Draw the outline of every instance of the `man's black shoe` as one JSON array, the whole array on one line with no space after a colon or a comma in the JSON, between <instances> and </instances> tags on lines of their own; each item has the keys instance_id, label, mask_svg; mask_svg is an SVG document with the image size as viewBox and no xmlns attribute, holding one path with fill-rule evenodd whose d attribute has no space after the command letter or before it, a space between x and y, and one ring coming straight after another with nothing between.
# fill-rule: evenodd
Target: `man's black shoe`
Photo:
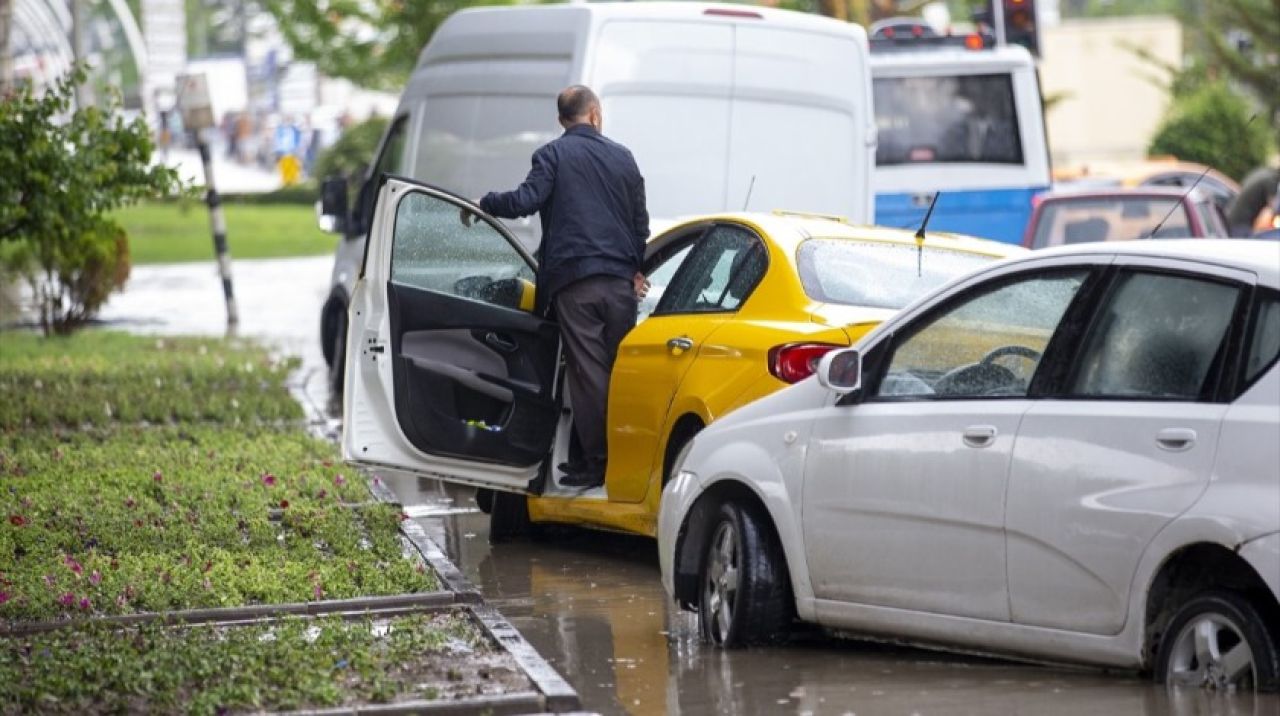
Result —
<instances>
[{"instance_id":1,"label":"man's black shoe","mask_svg":"<svg viewBox=\"0 0 1280 716\"><path fill-rule=\"evenodd\" d=\"M602 486L604 483L604 476L602 471L590 470L584 470L576 472L572 472L561 479L559 485L566 487L572 487L586 489Z\"/></svg>"},{"instance_id":2,"label":"man's black shoe","mask_svg":"<svg viewBox=\"0 0 1280 716\"><path fill-rule=\"evenodd\" d=\"M586 461L580 458L557 464L558 470L567 475L582 472L587 469L588 466Z\"/></svg>"}]
</instances>

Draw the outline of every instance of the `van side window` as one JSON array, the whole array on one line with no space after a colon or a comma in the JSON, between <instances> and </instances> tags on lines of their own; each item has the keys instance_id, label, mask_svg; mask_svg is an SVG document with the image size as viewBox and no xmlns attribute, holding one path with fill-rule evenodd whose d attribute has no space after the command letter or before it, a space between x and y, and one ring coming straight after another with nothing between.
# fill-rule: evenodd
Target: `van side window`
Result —
<instances>
[{"instance_id":1,"label":"van side window","mask_svg":"<svg viewBox=\"0 0 1280 716\"><path fill-rule=\"evenodd\" d=\"M764 274L767 267L767 255L763 243L746 228L721 224L713 228L693 243L687 258L682 262L658 303L653 315L680 313L734 312L749 295Z\"/></svg>"},{"instance_id":2,"label":"van side window","mask_svg":"<svg viewBox=\"0 0 1280 716\"><path fill-rule=\"evenodd\" d=\"M366 181L360 190L357 207L357 220L354 228L356 234L362 234L367 230L372 218L371 214L377 193L378 177L385 173L390 174L403 174L405 170L407 115L402 115L394 120L387 134L381 151Z\"/></svg>"},{"instance_id":3,"label":"van side window","mask_svg":"<svg viewBox=\"0 0 1280 716\"><path fill-rule=\"evenodd\" d=\"M375 178L383 173L392 174L403 174L405 170L406 158L405 154L406 146L406 138L407 116L403 115L395 119L388 133L382 152L378 158L373 175Z\"/></svg>"}]
</instances>

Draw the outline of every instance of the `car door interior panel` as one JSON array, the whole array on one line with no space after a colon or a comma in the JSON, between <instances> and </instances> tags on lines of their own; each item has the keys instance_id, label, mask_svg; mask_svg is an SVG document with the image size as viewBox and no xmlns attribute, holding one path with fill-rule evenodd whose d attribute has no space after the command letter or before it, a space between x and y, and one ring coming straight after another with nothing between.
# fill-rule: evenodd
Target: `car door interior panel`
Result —
<instances>
[{"instance_id":1,"label":"car door interior panel","mask_svg":"<svg viewBox=\"0 0 1280 716\"><path fill-rule=\"evenodd\" d=\"M558 409L553 393L558 355L557 325L532 314L466 298L392 282L387 287L392 341L391 347L396 416L407 439L415 448L433 455L459 457L506 465L529 466L543 459L550 448Z\"/></svg>"}]
</instances>

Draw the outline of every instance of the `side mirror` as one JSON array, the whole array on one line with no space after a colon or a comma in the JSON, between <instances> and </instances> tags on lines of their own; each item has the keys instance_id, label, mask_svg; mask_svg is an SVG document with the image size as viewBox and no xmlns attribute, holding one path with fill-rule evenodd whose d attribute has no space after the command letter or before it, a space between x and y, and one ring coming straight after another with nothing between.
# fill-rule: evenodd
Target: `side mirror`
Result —
<instances>
[{"instance_id":1,"label":"side mirror","mask_svg":"<svg viewBox=\"0 0 1280 716\"><path fill-rule=\"evenodd\" d=\"M342 177L330 177L323 181L321 187L321 195L317 210L318 223L321 230L330 233L345 233L348 225L349 216L348 201L348 187L347 180Z\"/></svg>"},{"instance_id":2,"label":"side mirror","mask_svg":"<svg viewBox=\"0 0 1280 716\"><path fill-rule=\"evenodd\" d=\"M862 358L858 350L850 348L832 351L826 354L821 358L816 371L820 384L829 390L839 393L850 393L861 388Z\"/></svg>"}]
</instances>

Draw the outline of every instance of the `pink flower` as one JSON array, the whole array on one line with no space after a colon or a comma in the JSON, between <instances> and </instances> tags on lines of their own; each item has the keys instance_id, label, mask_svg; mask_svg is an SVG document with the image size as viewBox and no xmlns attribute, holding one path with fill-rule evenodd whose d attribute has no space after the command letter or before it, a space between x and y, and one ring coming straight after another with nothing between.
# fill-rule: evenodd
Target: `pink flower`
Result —
<instances>
[{"instance_id":1,"label":"pink flower","mask_svg":"<svg viewBox=\"0 0 1280 716\"><path fill-rule=\"evenodd\" d=\"M156 470L153 474L153 480L158 483L162 482L163 478L162 471Z\"/></svg>"},{"instance_id":2,"label":"pink flower","mask_svg":"<svg viewBox=\"0 0 1280 716\"><path fill-rule=\"evenodd\" d=\"M115 604L119 607L123 608L127 603L127 599L122 592L115 600Z\"/></svg>"},{"instance_id":3,"label":"pink flower","mask_svg":"<svg viewBox=\"0 0 1280 716\"><path fill-rule=\"evenodd\" d=\"M61 595L58 600L61 605L66 606L72 606L75 602L75 595L69 592Z\"/></svg>"},{"instance_id":4,"label":"pink flower","mask_svg":"<svg viewBox=\"0 0 1280 716\"><path fill-rule=\"evenodd\" d=\"M346 481L345 477L341 474L337 474L334 480L335 485L340 486L344 485Z\"/></svg>"},{"instance_id":5,"label":"pink flower","mask_svg":"<svg viewBox=\"0 0 1280 716\"><path fill-rule=\"evenodd\" d=\"M91 600L87 597L82 597L79 602L79 607L83 610L87 610L91 608Z\"/></svg>"},{"instance_id":6,"label":"pink flower","mask_svg":"<svg viewBox=\"0 0 1280 716\"><path fill-rule=\"evenodd\" d=\"M77 575L82 574L83 568L78 562L78 561L68 555L64 556L64 563L71 571Z\"/></svg>"},{"instance_id":7,"label":"pink flower","mask_svg":"<svg viewBox=\"0 0 1280 716\"><path fill-rule=\"evenodd\" d=\"M403 522L409 519L410 519L410 517L407 513L401 512L398 516L399 521Z\"/></svg>"},{"instance_id":8,"label":"pink flower","mask_svg":"<svg viewBox=\"0 0 1280 716\"><path fill-rule=\"evenodd\" d=\"M261 478L263 484L269 487L275 485L276 479L274 475L270 473L264 473Z\"/></svg>"},{"instance_id":9,"label":"pink flower","mask_svg":"<svg viewBox=\"0 0 1280 716\"><path fill-rule=\"evenodd\" d=\"M318 583L313 588L313 594L315 599L318 600L322 599L324 593L322 588Z\"/></svg>"},{"instance_id":10,"label":"pink flower","mask_svg":"<svg viewBox=\"0 0 1280 716\"><path fill-rule=\"evenodd\" d=\"M0 591L0 604L3 604L10 600L10 595L6 592Z\"/></svg>"},{"instance_id":11,"label":"pink flower","mask_svg":"<svg viewBox=\"0 0 1280 716\"><path fill-rule=\"evenodd\" d=\"M325 499L327 496L327 492L325 489L321 489L317 494L317 498L320 499Z\"/></svg>"},{"instance_id":12,"label":"pink flower","mask_svg":"<svg viewBox=\"0 0 1280 716\"><path fill-rule=\"evenodd\" d=\"M52 574L47 574L43 576L45 582L48 587L53 587L55 584L55 578Z\"/></svg>"},{"instance_id":13,"label":"pink flower","mask_svg":"<svg viewBox=\"0 0 1280 716\"><path fill-rule=\"evenodd\" d=\"M92 585L98 585L101 581L101 576L100 571L94 570L90 577L90 581Z\"/></svg>"}]
</instances>

